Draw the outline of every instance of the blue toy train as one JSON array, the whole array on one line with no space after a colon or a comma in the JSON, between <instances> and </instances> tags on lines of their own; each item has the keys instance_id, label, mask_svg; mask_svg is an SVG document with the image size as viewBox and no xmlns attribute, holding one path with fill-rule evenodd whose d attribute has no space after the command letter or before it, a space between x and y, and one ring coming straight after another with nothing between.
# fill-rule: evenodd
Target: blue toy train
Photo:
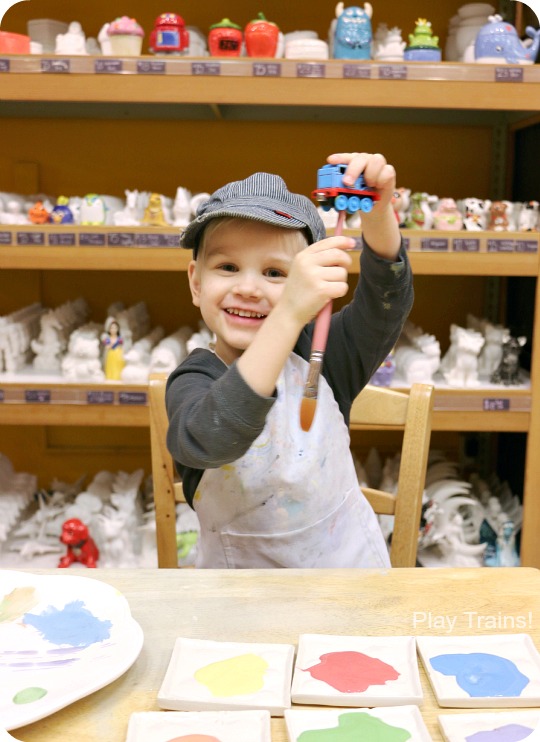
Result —
<instances>
[{"instance_id":1,"label":"blue toy train","mask_svg":"<svg viewBox=\"0 0 540 742\"><path fill-rule=\"evenodd\" d=\"M312 193L312 197L325 212L333 208L339 211L346 211L351 214L361 211L368 213L372 210L374 204L380 197L376 190L366 185L364 178L361 174L352 186L343 184L343 176L346 170L346 165L342 164L336 165L327 164L317 170L317 187Z\"/></svg>"}]
</instances>

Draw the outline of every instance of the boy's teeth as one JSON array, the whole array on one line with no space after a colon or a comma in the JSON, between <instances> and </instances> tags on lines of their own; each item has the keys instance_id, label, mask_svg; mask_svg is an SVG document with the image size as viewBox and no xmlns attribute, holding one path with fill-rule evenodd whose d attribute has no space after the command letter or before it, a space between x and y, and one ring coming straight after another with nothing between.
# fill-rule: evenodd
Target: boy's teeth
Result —
<instances>
[{"instance_id":1,"label":"boy's teeth","mask_svg":"<svg viewBox=\"0 0 540 742\"><path fill-rule=\"evenodd\" d=\"M262 318L266 316L260 313L252 312L244 310L228 309L228 313L229 313L243 317L256 318Z\"/></svg>"}]
</instances>

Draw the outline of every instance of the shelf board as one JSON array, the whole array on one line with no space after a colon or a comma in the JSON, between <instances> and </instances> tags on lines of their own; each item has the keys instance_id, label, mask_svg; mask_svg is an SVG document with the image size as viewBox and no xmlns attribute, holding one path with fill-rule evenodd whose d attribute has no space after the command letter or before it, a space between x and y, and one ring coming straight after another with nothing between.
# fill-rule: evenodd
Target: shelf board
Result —
<instances>
[{"instance_id":1,"label":"shelf board","mask_svg":"<svg viewBox=\"0 0 540 742\"><path fill-rule=\"evenodd\" d=\"M149 423L147 391L147 385L125 385L121 383L45 382L6 382L0 379L0 425L69 425L147 427ZM488 431L527 432L529 427L531 402L531 390L529 384L525 387L497 387L491 385L485 388L471 389L435 388L433 430L458 431ZM363 426L352 426L352 430L362 430Z\"/></svg>"},{"instance_id":2,"label":"shelf board","mask_svg":"<svg viewBox=\"0 0 540 742\"><path fill-rule=\"evenodd\" d=\"M192 252L178 247L121 246L134 244L139 241L145 244L174 244L178 242L180 228L159 228L137 227L122 229L117 227L57 226L16 226L0 225L0 265L6 269L69 270L168 271L186 271ZM464 230L453 232L412 230L401 230L409 251L413 272L420 275L537 276L539 271L539 232L492 232L472 233ZM352 255L354 259L351 273L359 273L359 250ZM52 243L70 238L73 246L59 246ZM346 230L347 234L359 238L359 230ZM477 250L468 253L465 248ZM93 241L96 246L86 246Z\"/></svg>"},{"instance_id":3,"label":"shelf board","mask_svg":"<svg viewBox=\"0 0 540 742\"><path fill-rule=\"evenodd\" d=\"M493 65L440 62L435 64L412 62L381 63L377 61L254 59L244 58L236 60L209 58L159 58L152 56L117 58L2 55L0 62L3 73L0 77L0 98L4 101L24 101L132 103L181 104L271 106L330 106L448 110L530 111L539 109L540 71L536 65Z\"/></svg>"}]
</instances>

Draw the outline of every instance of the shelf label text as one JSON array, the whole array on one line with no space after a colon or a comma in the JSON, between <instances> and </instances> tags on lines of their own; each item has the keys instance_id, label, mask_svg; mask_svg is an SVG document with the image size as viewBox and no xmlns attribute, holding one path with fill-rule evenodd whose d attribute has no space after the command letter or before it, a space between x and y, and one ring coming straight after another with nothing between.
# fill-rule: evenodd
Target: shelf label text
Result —
<instances>
[{"instance_id":1,"label":"shelf label text","mask_svg":"<svg viewBox=\"0 0 540 742\"><path fill-rule=\"evenodd\" d=\"M495 67L495 82L523 82L523 67Z\"/></svg>"},{"instance_id":2,"label":"shelf label text","mask_svg":"<svg viewBox=\"0 0 540 742\"><path fill-rule=\"evenodd\" d=\"M326 65L318 63L298 63L296 66L296 76L303 78L324 78L326 74Z\"/></svg>"},{"instance_id":3,"label":"shelf label text","mask_svg":"<svg viewBox=\"0 0 540 742\"><path fill-rule=\"evenodd\" d=\"M281 64L272 62L255 62L252 66L252 75L258 77L281 77Z\"/></svg>"},{"instance_id":4,"label":"shelf label text","mask_svg":"<svg viewBox=\"0 0 540 742\"><path fill-rule=\"evenodd\" d=\"M70 59L61 58L59 59L41 59L40 67L42 72L47 73L70 73Z\"/></svg>"},{"instance_id":5,"label":"shelf label text","mask_svg":"<svg viewBox=\"0 0 540 742\"><path fill-rule=\"evenodd\" d=\"M371 79L371 67L365 65L351 64L343 64L343 78L366 79Z\"/></svg>"},{"instance_id":6,"label":"shelf label text","mask_svg":"<svg viewBox=\"0 0 540 742\"><path fill-rule=\"evenodd\" d=\"M138 74L165 74L166 70L166 62L161 60L137 60L136 70Z\"/></svg>"},{"instance_id":7,"label":"shelf label text","mask_svg":"<svg viewBox=\"0 0 540 742\"><path fill-rule=\"evenodd\" d=\"M453 251L458 252L478 252L480 248L480 240L476 238L454 238L452 242Z\"/></svg>"},{"instance_id":8,"label":"shelf label text","mask_svg":"<svg viewBox=\"0 0 540 742\"><path fill-rule=\"evenodd\" d=\"M389 80L407 80L407 67L404 65L381 65L379 68L379 78Z\"/></svg>"},{"instance_id":9,"label":"shelf label text","mask_svg":"<svg viewBox=\"0 0 540 742\"><path fill-rule=\"evenodd\" d=\"M144 392L129 392L125 391L123 392L119 392L118 398L119 404L124 405L147 405L147 394Z\"/></svg>"},{"instance_id":10,"label":"shelf label text","mask_svg":"<svg viewBox=\"0 0 540 742\"><path fill-rule=\"evenodd\" d=\"M106 242L106 233L92 233L82 232L79 236L79 246L105 246Z\"/></svg>"},{"instance_id":11,"label":"shelf label text","mask_svg":"<svg viewBox=\"0 0 540 742\"><path fill-rule=\"evenodd\" d=\"M448 239L444 238L426 238L421 240L421 251L448 251L449 247L449 243Z\"/></svg>"},{"instance_id":12,"label":"shelf label text","mask_svg":"<svg viewBox=\"0 0 540 742\"><path fill-rule=\"evenodd\" d=\"M114 403L114 392L110 391L92 390L88 391L86 396L87 404L106 405Z\"/></svg>"},{"instance_id":13,"label":"shelf label text","mask_svg":"<svg viewBox=\"0 0 540 742\"><path fill-rule=\"evenodd\" d=\"M9 72L10 70L10 60L8 59L0 59L0 72Z\"/></svg>"},{"instance_id":14,"label":"shelf label text","mask_svg":"<svg viewBox=\"0 0 540 742\"><path fill-rule=\"evenodd\" d=\"M48 236L48 241L50 246L76 246L76 237L75 233L67 232L65 233L50 233Z\"/></svg>"},{"instance_id":15,"label":"shelf label text","mask_svg":"<svg viewBox=\"0 0 540 742\"><path fill-rule=\"evenodd\" d=\"M483 411L510 411L510 398L484 398L482 402L482 407Z\"/></svg>"},{"instance_id":16,"label":"shelf label text","mask_svg":"<svg viewBox=\"0 0 540 742\"><path fill-rule=\"evenodd\" d=\"M51 394L50 390L37 390L27 389L24 394L25 402L28 403L49 403L51 400Z\"/></svg>"},{"instance_id":17,"label":"shelf label text","mask_svg":"<svg viewBox=\"0 0 540 742\"><path fill-rule=\"evenodd\" d=\"M191 69L192 75L210 75L215 76L221 74L221 66L219 62L195 62L191 64Z\"/></svg>"},{"instance_id":18,"label":"shelf label text","mask_svg":"<svg viewBox=\"0 0 540 742\"><path fill-rule=\"evenodd\" d=\"M17 245L45 245L45 236L43 232L17 232L16 237Z\"/></svg>"}]
</instances>

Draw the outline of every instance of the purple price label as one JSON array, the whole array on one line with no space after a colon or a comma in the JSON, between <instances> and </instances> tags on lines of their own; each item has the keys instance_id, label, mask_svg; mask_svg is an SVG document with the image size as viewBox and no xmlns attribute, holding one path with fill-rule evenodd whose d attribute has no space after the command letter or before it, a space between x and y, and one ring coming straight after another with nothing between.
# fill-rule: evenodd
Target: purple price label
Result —
<instances>
[{"instance_id":1,"label":"purple price label","mask_svg":"<svg viewBox=\"0 0 540 742\"><path fill-rule=\"evenodd\" d=\"M484 411L510 411L510 399L506 398L484 398L482 407Z\"/></svg>"},{"instance_id":2,"label":"purple price label","mask_svg":"<svg viewBox=\"0 0 540 742\"><path fill-rule=\"evenodd\" d=\"M136 234L136 245L143 247L179 247L180 243L180 234L146 233L139 234Z\"/></svg>"},{"instance_id":3,"label":"purple price label","mask_svg":"<svg viewBox=\"0 0 540 742\"><path fill-rule=\"evenodd\" d=\"M505 239L488 239L487 244L487 248L488 252L514 252L515 244L513 240Z\"/></svg>"},{"instance_id":4,"label":"purple price label","mask_svg":"<svg viewBox=\"0 0 540 742\"><path fill-rule=\"evenodd\" d=\"M17 245L45 245L45 237L44 233L40 232L17 232L16 238L17 242Z\"/></svg>"},{"instance_id":5,"label":"purple price label","mask_svg":"<svg viewBox=\"0 0 540 742\"><path fill-rule=\"evenodd\" d=\"M41 59L41 71L45 73L70 73L70 59Z\"/></svg>"},{"instance_id":6,"label":"purple price label","mask_svg":"<svg viewBox=\"0 0 540 742\"><path fill-rule=\"evenodd\" d=\"M381 65L379 68L379 79L398 80L403 80L407 79L407 75L408 71L406 65Z\"/></svg>"},{"instance_id":7,"label":"purple price label","mask_svg":"<svg viewBox=\"0 0 540 742\"><path fill-rule=\"evenodd\" d=\"M353 64L343 64L342 74L343 78L364 79L371 79L371 67L363 65Z\"/></svg>"},{"instance_id":8,"label":"purple price label","mask_svg":"<svg viewBox=\"0 0 540 742\"><path fill-rule=\"evenodd\" d=\"M64 233L50 233L48 237L49 246L76 246L76 234L69 232Z\"/></svg>"},{"instance_id":9,"label":"purple price label","mask_svg":"<svg viewBox=\"0 0 540 742\"><path fill-rule=\"evenodd\" d=\"M281 63L265 62L255 62L252 66L252 75L259 77L281 77Z\"/></svg>"},{"instance_id":10,"label":"purple price label","mask_svg":"<svg viewBox=\"0 0 540 742\"><path fill-rule=\"evenodd\" d=\"M135 233L123 232L112 232L107 235L108 245L114 247L118 246L123 247L128 247L136 245L136 237Z\"/></svg>"},{"instance_id":11,"label":"purple price label","mask_svg":"<svg viewBox=\"0 0 540 742\"><path fill-rule=\"evenodd\" d=\"M480 246L480 240L476 238L453 238L453 251L460 252L479 252Z\"/></svg>"},{"instance_id":12,"label":"purple price label","mask_svg":"<svg viewBox=\"0 0 540 742\"><path fill-rule=\"evenodd\" d=\"M94 62L94 72L97 73L114 74L123 72L123 62L119 59L115 59L105 58L103 59L96 59Z\"/></svg>"},{"instance_id":13,"label":"purple price label","mask_svg":"<svg viewBox=\"0 0 540 742\"><path fill-rule=\"evenodd\" d=\"M192 75L211 75L213 76L220 75L221 71L221 66L219 62L195 62L191 64L191 71Z\"/></svg>"},{"instance_id":14,"label":"purple price label","mask_svg":"<svg viewBox=\"0 0 540 742\"><path fill-rule=\"evenodd\" d=\"M5 396L4 390L2 389L0 389L0 402L4 402Z\"/></svg>"},{"instance_id":15,"label":"purple price label","mask_svg":"<svg viewBox=\"0 0 540 742\"><path fill-rule=\"evenodd\" d=\"M106 233L80 233L79 238L79 246L105 246L106 242Z\"/></svg>"},{"instance_id":16,"label":"purple price label","mask_svg":"<svg viewBox=\"0 0 540 742\"><path fill-rule=\"evenodd\" d=\"M25 390L25 403L49 403L51 400L51 392L48 390Z\"/></svg>"},{"instance_id":17,"label":"purple price label","mask_svg":"<svg viewBox=\"0 0 540 742\"><path fill-rule=\"evenodd\" d=\"M523 82L523 67L495 67L495 82Z\"/></svg>"},{"instance_id":18,"label":"purple price label","mask_svg":"<svg viewBox=\"0 0 540 742\"><path fill-rule=\"evenodd\" d=\"M105 405L114 403L114 392L110 391L97 391L93 390L87 392L87 404Z\"/></svg>"},{"instance_id":19,"label":"purple price label","mask_svg":"<svg viewBox=\"0 0 540 742\"><path fill-rule=\"evenodd\" d=\"M324 78L326 74L326 67L324 64L314 63L298 63L296 66L296 76L303 78Z\"/></svg>"},{"instance_id":20,"label":"purple price label","mask_svg":"<svg viewBox=\"0 0 540 742\"><path fill-rule=\"evenodd\" d=\"M8 59L0 59L0 72L9 72L10 70L10 60Z\"/></svg>"},{"instance_id":21,"label":"purple price label","mask_svg":"<svg viewBox=\"0 0 540 742\"><path fill-rule=\"evenodd\" d=\"M516 252L521 252L536 253L538 250L538 243L534 240L516 240L515 244L515 248Z\"/></svg>"},{"instance_id":22,"label":"purple price label","mask_svg":"<svg viewBox=\"0 0 540 742\"><path fill-rule=\"evenodd\" d=\"M157 60L137 60L136 70L138 74L165 74L166 70L166 65L165 61Z\"/></svg>"},{"instance_id":23,"label":"purple price label","mask_svg":"<svg viewBox=\"0 0 540 742\"><path fill-rule=\"evenodd\" d=\"M410 240L411 239L403 237L405 238L402 238L403 245L406 251L408 251L410 246Z\"/></svg>"},{"instance_id":24,"label":"purple price label","mask_svg":"<svg viewBox=\"0 0 540 742\"><path fill-rule=\"evenodd\" d=\"M147 405L147 394L144 392L129 392L125 391L123 392L119 392L118 398L119 404L126 405Z\"/></svg>"},{"instance_id":25,"label":"purple price label","mask_svg":"<svg viewBox=\"0 0 540 742\"><path fill-rule=\"evenodd\" d=\"M421 251L448 251L449 246L448 239L440 238L427 238L421 240Z\"/></svg>"},{"instance_id":26,"label":"purple price label","mask_svg":"<svg viewBox=\"0 0 540 742\"><path fill-rule=\"evenodd\" d=\"M12 232L0 231L0 244L3 245L11 245L12 241Z\"/></svg>"}]
</instances>

